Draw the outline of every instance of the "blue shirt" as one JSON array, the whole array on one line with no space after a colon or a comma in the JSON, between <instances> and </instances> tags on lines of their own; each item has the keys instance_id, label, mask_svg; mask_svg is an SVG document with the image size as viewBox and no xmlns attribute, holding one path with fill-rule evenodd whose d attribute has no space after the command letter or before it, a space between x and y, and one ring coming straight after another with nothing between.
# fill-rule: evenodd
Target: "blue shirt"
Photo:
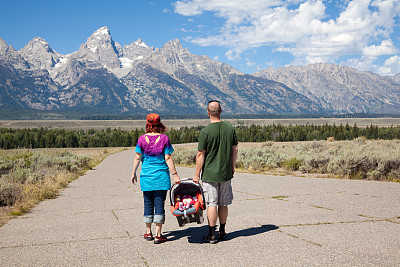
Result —
<instances>
[{"instance_id":1,"label":"blue shirt","mask_svg":"<svg viewBox=\"0 0 400 267\"><path fill-rule=\"evenodd\" d=\"M138 142L136 146L135 152L142 154L142 163L140 177L140 181L141 191L169 190L171 186L170 175L169 169L167 164L165 160L165 154L172 154L174 150L169 139L166 135L162 134L160 135L143 135L139 137Z\"/></svg>"}]
</instances>

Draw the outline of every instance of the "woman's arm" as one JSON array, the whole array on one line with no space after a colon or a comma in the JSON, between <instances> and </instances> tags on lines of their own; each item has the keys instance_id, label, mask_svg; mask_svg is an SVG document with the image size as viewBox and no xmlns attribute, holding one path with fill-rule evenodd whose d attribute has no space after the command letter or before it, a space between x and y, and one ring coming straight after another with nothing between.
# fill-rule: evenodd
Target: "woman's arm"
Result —
<instances>
[{"instance_id":1,"label":"woman's arm","mask_svg":"<svg viewBox=\"0 0 400 267\"><path fill-rule=\"evenodd\" d=\"M136 172L138 167L140 163L141 157L142 159L142 154L136 152L135 159L134 157L133 169L132 176L131 180L134 185L135 183L136 181L137 183L137 177Z\"/></svg>"},{"instance_id":2,"label":"woman's arm","mask_svg":"<svg viewBox=\"0 0 400 267\"><path fill-rule=\"evenodd\" d=\"M179 184L180 182L180 178L177 173L171 154L165 154L165 159L170 171L172 172L174 178L174 182L175 184Z\"/></svg>"}]
</instances>

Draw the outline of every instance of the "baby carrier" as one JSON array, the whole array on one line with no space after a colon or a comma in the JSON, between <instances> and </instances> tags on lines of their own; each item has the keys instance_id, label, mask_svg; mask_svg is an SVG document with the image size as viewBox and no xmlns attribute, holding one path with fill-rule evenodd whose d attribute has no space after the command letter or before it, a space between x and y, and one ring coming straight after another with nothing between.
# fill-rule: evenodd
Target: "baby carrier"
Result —
<instances>
[{"instance_id":1,"label":"baby carrier","mask_svg":"<svg viewBox=\"0 0 400 267\"><path fill-rule=\"evenodd\" d=\"M188 178L184 179L181 179L181 183L173 185L170 191L170 200L171 206L170 208L173 215L176 216L178 223L180 227L184 226L187 223L196 222L199 224L203 223L203 210L207 207L205 207L203 191L201 185L194 183L192 179Z\"/></svg>"}]
</instances>

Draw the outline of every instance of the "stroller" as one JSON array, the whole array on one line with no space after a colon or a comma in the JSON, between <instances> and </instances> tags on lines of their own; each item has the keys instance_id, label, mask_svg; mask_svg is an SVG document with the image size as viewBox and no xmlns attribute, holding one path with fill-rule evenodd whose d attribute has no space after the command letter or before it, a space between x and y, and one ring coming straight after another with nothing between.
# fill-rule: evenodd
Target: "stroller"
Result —
<instances>
[{"instance_id":1,"label":"stroller","mask_svg":"<svg viewBox=\"0 0 400 267\"><path fill-rule=\"evenodd\" d=\"M202 188L200 184L195 184L191 178L187 178L185 179L181 179L181 183L173 185L170 191L171 212L177 219L178 223L180 227L184 226L187 223L197 222L199 224L203 223L203 210L205 210L206 206L204 202L204 197Z\"/></svg>"}]
</instances>

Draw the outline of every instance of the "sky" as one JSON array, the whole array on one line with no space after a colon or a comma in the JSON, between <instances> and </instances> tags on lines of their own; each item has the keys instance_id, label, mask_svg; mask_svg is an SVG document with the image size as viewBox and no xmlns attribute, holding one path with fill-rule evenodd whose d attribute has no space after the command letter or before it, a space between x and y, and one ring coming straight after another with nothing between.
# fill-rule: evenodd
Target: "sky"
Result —
<instances>
[{"instance_id":1,"label":"sky","mask_svg":"<svg viewBox=\"0 0 400 267\"><path fill-rule=\"evenodd\" d=\"M179 39L184 47L194 54L208 56L213 59L226 63L243 72L249 74L268 68L279 68L289 66L303 66L316 63L334 63L355 68L362 71L370 71L383 75L392 75L400 73L400 0L347 0L341 1L325 0L183 0L179 1L159 0L115 0L111 1L73 0L0 0L0 37L8 44L19 50L35 37L41 37L47 41L52 49L62 54L69 54L77 50L95 30L107 25L114 41L126 46L140 38L148 45L158 49L171 39Z\"/></svg>"}]
</instances>

